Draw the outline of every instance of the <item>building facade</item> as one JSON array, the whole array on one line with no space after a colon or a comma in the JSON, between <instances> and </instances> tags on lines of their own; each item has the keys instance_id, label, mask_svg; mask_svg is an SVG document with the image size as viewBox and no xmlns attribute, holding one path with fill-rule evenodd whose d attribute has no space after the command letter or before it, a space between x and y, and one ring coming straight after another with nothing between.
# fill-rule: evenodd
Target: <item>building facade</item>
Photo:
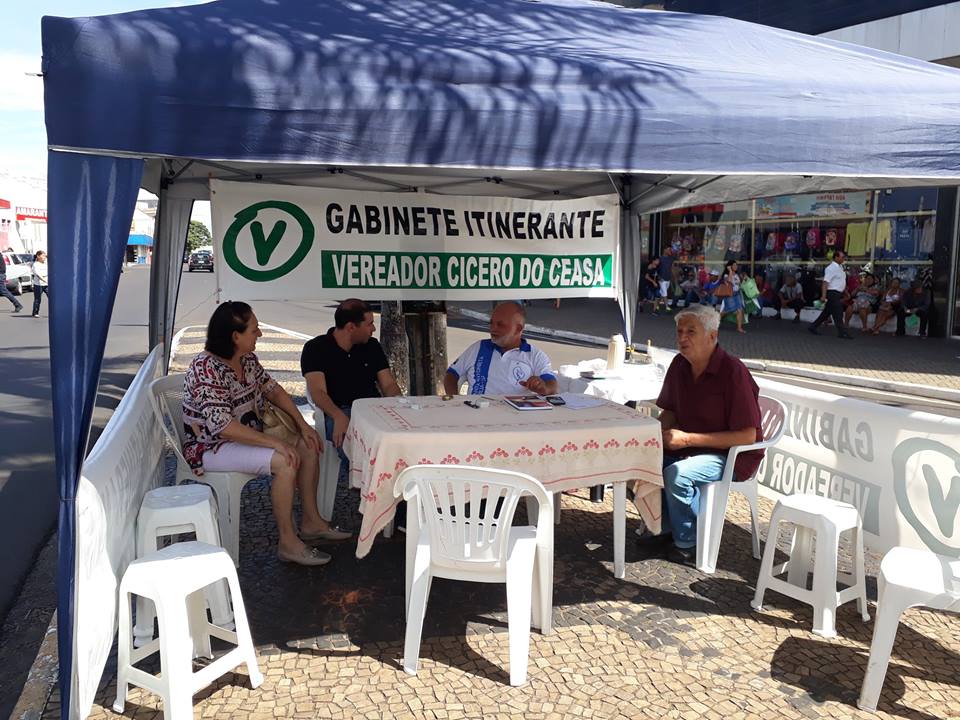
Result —
<instances>
[{"instance_id":1,"label":"building facade","mask_svg":"<svg viewBox=\"0 0 960 720\"><path fill-rule=\"evenodd\" d=\"M871 271L885 287L894 277L906 285L918 279L930 290L934 306L930 335L960 338L960 252L958 246L958 192L955 186L886 189L749 199L742 202L677 209L641 222L650 227L650 254L661 254L670 246L681 266L693 270L720 266L734 258L753 274L778 287L786 275L794 275L805 288L809 301L818 295L818 281L835 250L842 249L849 255L848 269ZM933 2L918 0L879 0L875 2L840 3L818 0L806 3L693 0L672 0L661 4L665 10L721 15L826 37L960 68L960 2Z\"/></svg>"}]
</instances>

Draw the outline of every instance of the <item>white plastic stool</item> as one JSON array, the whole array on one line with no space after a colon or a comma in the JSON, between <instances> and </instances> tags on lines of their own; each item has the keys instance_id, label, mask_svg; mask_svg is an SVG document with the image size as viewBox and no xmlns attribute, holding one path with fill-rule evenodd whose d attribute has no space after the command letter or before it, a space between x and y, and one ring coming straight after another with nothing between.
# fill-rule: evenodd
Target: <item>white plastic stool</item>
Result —
<instances>
[{"instance_id":1,"label":"white plastic stool","mask_svg":"<svg viewBox=\"0 0 960 720\"><path fill-rule=\"evenodd\" d=\"M187 720L193 718L192 696L219 676L245 663L253 689L262 683L263 677L259 669L233 561L224 549L192 541L174 544L136 560L129 565L121 581L119 595L117 696L113 708L118 713L123 713L129 685L134 684L162 697L165 720ZM159 620L159 638L140 649L133 649L131 641L131 595L146 597L155 603ZM207 622L203 590L221 579L229 584L237 630L232 632ZM237 645L223 656L194 673L192 663L195 657L205 656L212 659L211 636ZM159 650L162 674L156 676L133 666Z\"/></svg>"},{"instance_id":2,"label":"white plastic stool","mask_svg":"<svg viewBox=\"0 0 960 720\"><path fill-rule=\"evenodd\" d=\"M139 558L157 550L162 538L187 533L195 533L197 540L215 546L221 546L215 500L212 490L205 484L185 484L171 487L160 487L146 493L142 502L137 521L137 539L136 556ZM208 589L206 593L207 603L210 607L214 624L234 630L232 613L225 582L219 582ZM140 647L152 640L155 614L154 605L142 597L138 597L134 641L135 647Z\"/></svg>"},{"instance_id":3,"label":"white plastic stool","mask_svg":"<svg viewBox=\"0 0 960 720\"><path fill-rule=\"evenodd\" d=\"M824 637L834 637L836 607L855 598L863 620L868 621L864 572L861 517L855 507L847 503L815 495L798 494L780 498L773 511L752 606L755 610L762 610L763 595L768 588L810 605L814 608L813 621L813 632ZM840 574L839 579L849 586L840 591L836 591L838 546L840 533L849 530L854 531L854 571L852 575ZM773 567L778 527L781 522L795 524L789 562ZM816 538L815 563L811 566L814 534ZM813 569L812 589L807 589L808 574ZM775 577L787 571L787 581Z\"/></svg>"}]
</instances>

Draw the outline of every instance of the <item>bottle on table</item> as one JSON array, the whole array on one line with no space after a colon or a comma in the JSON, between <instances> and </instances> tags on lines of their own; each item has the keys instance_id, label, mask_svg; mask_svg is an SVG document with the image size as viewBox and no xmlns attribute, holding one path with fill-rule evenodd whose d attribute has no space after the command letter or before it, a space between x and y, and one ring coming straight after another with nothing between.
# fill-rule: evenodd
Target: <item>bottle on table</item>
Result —
<instances>
[{"instance_id":1,"label":"bottle on table","mask_svg":"<svg viewBox=\"0 0 960 720\"><path fill-rule=\"evenodd\" d=\"M612 336L608 344L607 363L607 370L612 371L618 370L622 367L625 354L625 340L621 334L617 334Z\"/></svg>"}]
</instances>

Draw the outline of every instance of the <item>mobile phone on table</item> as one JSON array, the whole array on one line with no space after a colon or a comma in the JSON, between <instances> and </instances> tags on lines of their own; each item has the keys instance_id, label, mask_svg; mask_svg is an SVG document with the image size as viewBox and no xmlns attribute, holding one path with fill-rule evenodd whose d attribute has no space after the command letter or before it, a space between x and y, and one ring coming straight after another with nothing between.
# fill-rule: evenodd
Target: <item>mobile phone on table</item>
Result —
<instances>
[{"instance_id":1,"label":"mobile phone on table","mask_svg":"<svg viewBox=\"0 0 960 720\"><path fill-rule=\"evenodd\" d=\"M550 395L543 398L549 403L554 406L562 406L566 404L564 399L558 395Z\"/></svg>"}]
</instances>

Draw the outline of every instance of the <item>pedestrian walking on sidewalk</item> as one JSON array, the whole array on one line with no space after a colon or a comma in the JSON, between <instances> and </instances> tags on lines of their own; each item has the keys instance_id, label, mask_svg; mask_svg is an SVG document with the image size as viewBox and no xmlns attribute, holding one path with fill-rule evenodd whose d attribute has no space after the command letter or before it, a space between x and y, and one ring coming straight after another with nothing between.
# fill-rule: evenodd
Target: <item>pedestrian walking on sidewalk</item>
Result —
<instances>
[{"instance_id":1,"label":"pedestrian walking on sidewalk","mask_svg":"<svg viewBox=\"0 0 960 720\"><path fill-rule=\"evenodd\" d=\"M48 277L47 254L43 251L38 251L35 255L32 264L32 274L34 298L32 317L39 317L39 312L41 304L41 297L45 292L49 298L48 285Z\"/></svg>"},{"instance_id":2,"label":"pedestrian walking on sidewalk","mask_svg":"<svg viewBox=\"0 0 960 720\"><path fill-rule=\"evenodd\" d=\"M5 261L0 257L0 297L6 297L14 306L13 314L22 311L22 305L16 297L9 290L6 285L6 270Z\"/></svg>"},{"instance_id":3,"label":"pedestrian walking on sidewalk","mask_svg":"<svg viewBox=\"0 0 960 720\"><path fill-rule=\"evenodd\" d=\"M844 324L844 315L842 299L846 286L847 276L843 267L846 257L843 251L837 250L834 255L833 261L828 265L825 271L821 289L821 300L823 307L819 316L807 329L812 334L819 334L818 327L830 317L838 330L838 337L844 339L852 339Z\"/></svg>"}]
</instances>

